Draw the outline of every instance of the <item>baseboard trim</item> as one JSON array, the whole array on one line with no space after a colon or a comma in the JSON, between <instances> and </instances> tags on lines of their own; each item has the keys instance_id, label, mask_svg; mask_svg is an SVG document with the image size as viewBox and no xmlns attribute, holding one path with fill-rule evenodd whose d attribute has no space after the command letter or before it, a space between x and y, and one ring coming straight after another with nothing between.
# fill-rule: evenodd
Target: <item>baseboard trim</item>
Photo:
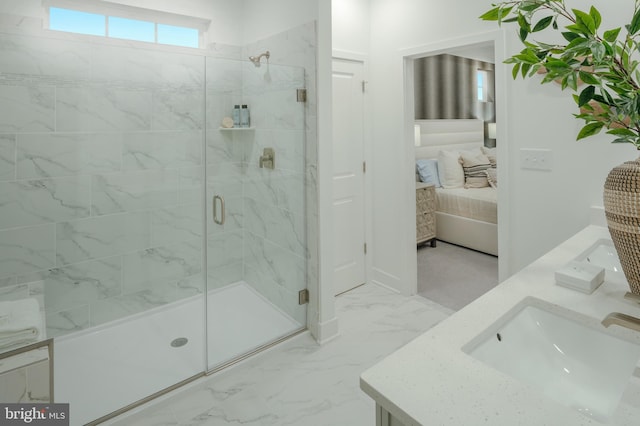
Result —
<instances>
[{"instance_id":1,"label":"baseboard trim","mask_svg":"<svg viewBox=\"0 0 640 426\"><path fill-rule=\"evenodd\" d=\"M371 282L375 284L383 287L395 293L402 294L400 289L401 285L401 281L400 278L379 269L374 267L372 270L372 277Z\"/></svg>"},{"instance_id":2,"label":"baseboard trim","mask_svg":"<svg viewBox=\"0 0 640 426\"><path fill-rule=\"evenodd\" d=\"M325 344L339 336L339 329L338 318L334 316L331 320L323 322L318 322L315 336L317 342L321 345Z\"/></svg>"}]
</instances>

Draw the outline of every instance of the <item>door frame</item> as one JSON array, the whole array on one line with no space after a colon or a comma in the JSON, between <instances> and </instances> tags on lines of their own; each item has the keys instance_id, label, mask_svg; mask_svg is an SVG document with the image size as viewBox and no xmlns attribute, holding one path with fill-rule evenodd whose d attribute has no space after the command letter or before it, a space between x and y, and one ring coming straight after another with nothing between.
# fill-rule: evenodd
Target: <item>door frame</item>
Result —
<instances>
[{"instance_id":1,"label":"door frame","mask_svg":"<svg viewBox=\"0 0 640 426\"><path fill-rule=\"evenodd\" d=\"M458 38L440 41L400 51L398 60L402 61L404 69L403 96L403 145L405 153L405 170L415 170L414 129L414 59L445 53L449 50L466 46L492 42L494 46L496 117L502 123L498 126L496 140L497 154L502 160L503 165L498 168L498 179L501 183L498 187L498 256L499 283L510 276L510 263L511 243L508 238L508 232L510 228L510 209L507 201L510 188L510 157L508 141L508 99L506 95L507 77L507 68L503 63L506 58L506 41L504 29L500 29ZM417 268L415 216L415 202L414 177L412 172L410 183L408 173L405 185L411 190L404 190L406 202L401 212L407 226L405 233L405 265L406 269L404 294L417 294Z\"/></svg>"},{"instance_id":2,"label":"door frame","mask_svg":"<svg viewBox=\"0 0 640 426\"><path fill-rule=\"evenodd\" d=\"M369 88L365 83L363 106L363 160L366 162L368 170L363 174L363 198L364 222L365 226L364 233L365 241L368 248L364 261L365 269L364 274L365 284L370 283L371 279L372 261L371 248L374 243L373 238L373 233L372 216L373 206L371 194L373 193L371 174L369 167L372 163L371 132L371 127L367 124L371 122L371 105L368 100ZM363 67L363 77L365 82L369 81L369 58L366 54L341 50L337 49L333 49L332 54L332 66L335 59L362 63Z\"/></svg>"}]
</instances>

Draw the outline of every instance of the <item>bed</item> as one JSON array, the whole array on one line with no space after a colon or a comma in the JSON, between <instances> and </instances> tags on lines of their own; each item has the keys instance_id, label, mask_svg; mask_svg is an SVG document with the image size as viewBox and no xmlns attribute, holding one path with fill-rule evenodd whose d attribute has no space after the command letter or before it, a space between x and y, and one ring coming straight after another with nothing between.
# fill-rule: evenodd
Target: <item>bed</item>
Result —
<instances>
[{"instance_id":1,"label":"bed","mask_svg":"<svg viewBox=\"0 0 640 426\"><path fill-rule=\"evenodd\" d=\"M436 239L469 248L496 256L498 255L497 229L497 189L491 186L478 188L453 187L445 184L446 188L436 187ZM460 151L485 152L484 143L484 123L480 120L416 120L416 144L415 153L416 161L423 159L437 162L439 167L444 163L450 165L452 160ZM492 167L496 167L494 150ZM419 175L415 174L418 181ZM497 186L497 182L492 182Z\"/></svg>"}]
</instances>

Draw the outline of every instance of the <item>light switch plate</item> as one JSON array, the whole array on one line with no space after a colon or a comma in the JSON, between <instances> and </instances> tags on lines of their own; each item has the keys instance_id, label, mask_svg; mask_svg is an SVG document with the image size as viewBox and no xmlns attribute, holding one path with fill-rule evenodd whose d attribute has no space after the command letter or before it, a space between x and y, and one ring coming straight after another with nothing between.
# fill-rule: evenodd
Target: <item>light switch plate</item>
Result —
<instances>
[{"instance_id":1,"label":"light switch plate","mask_svg":"<svg viewBox=\"0 0 640 426\"><path fill-rule=\"evenodd\" d=\"M520 163L522 169L543 170L548 171L552 171L552 151L549 149L528 149L524 148L520 150Z\"/></svg>"}]
</instances>

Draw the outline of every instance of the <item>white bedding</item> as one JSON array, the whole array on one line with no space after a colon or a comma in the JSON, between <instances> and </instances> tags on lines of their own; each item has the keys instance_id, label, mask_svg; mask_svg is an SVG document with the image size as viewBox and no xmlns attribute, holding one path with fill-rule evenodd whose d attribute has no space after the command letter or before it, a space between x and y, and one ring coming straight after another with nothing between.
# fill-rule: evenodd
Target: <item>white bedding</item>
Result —
<instances>
[{"instance_id":1,"label":"white bedding","mask_svg":"<svg viewBox=\"0 0 640 426\"><path fill-rule=\"evenodd\" d=\"M490 223L497 224L497 190L490 187L484 188L472 188L468 189L462 188L447 189L441 188L436 188L436 195L437 199L436 208L437 211Z\"/></svg>"}]
</instances>

